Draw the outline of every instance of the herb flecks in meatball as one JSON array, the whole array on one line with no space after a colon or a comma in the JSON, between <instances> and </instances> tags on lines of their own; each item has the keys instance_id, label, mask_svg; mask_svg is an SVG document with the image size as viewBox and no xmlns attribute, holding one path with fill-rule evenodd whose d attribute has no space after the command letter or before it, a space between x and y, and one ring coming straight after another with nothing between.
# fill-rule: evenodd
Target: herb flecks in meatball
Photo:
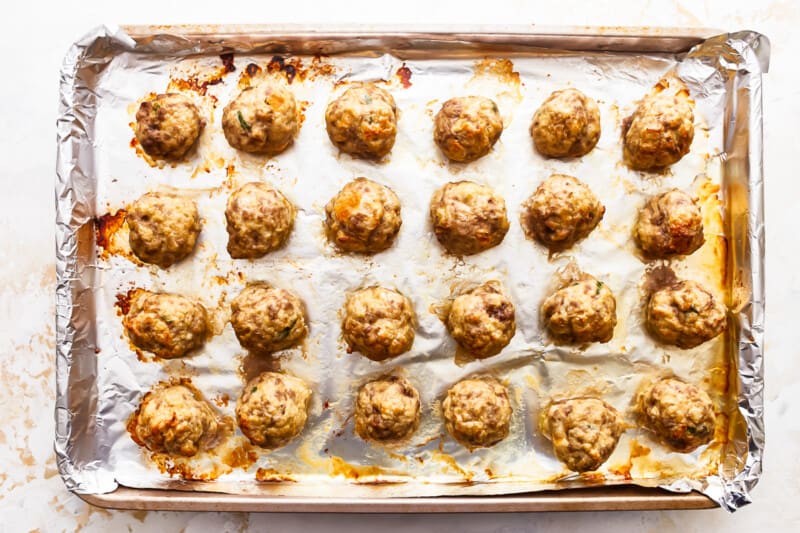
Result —
<instances>
[{"instance_id":1,"label":"herb flecks in meatball","mask_svg":"<svg viewBox=\"0 0 800 533\"><path fill-rule=\"evenodd\" d=\"M605 343L611 341L616 323L616 302L613 294L607 284L594 278L587 276L586 278L575 282L555 292L544 301L541 311L546 329L557 343L566 344L577 344L593 342Z\"/></svg>"},{"instance_id":2,"label":"herb flecks in meatball","mask_svg":"<svg viewBox=\"0 0 800 533\"><path fill-rule=\"evenodd\" d=\"M648 258L667 258L677 255L690 255L704 244L703 219L701 210L695 199L676 188L650 198L639 212L634 231L634 240Z\"/></svg>"},{"instance_id":3,"label":"herb flecks in meatball","mask_svg":"<svg viewBox=\"0 0 800 533\"><path fill-rule=\"evenodd\" d=\"M571 88L553 92L535 113L530 131L537 151L547 157L559 158L583 156L592 150L597 143L601 133L599 109L595 101L576 89Z\"/></svg>"},{"instance_id":4,"label":"herb flecks in meatball","mask_svg":"<svg viewBox=\"0 0 800 533\"><path fill-rule=\"evenodd\" d=\"M346 184L326 206L326 228L328 237L340 250L361 253L376 253L390 248L402 225L400 200L391 189L366 178L360 177Z\"/></svg>"},{"instance_id":5,"label":"herb flecks in meatball","mask_svg":"<svg viewBox=\"0 0 800 533\"><path fill-rule=\"evenodd\" d=\"M496 379L489 377L479 377L462 380L449 389L442 404L442 408L446 429L456 441L471 450L476 448L491 447L508 436L512 411L507 388Z\"/></svg>"},{"instance_id":6,"label":"herb flecks in meatball","mask_svg":"<svg viewBox=\"0 0 800 533\"><path fill-rule=\"evenodd\" d=\"M307 330L303 303L296 295L289 291L260 283L254 283L246 287L231 303L232 316L231 321L236 336L242 347L257 354L268 354L293 347L305 337Z\"/></svg>"},{"instance_id":7,"label":"herb flecks in meatball","mask_svg":"<svg viewBox=\"0 0 800 533\"><path fill-rule=\"evenodd\" d=\"M129 244L134 255L143 262L167 268L190 255L194 249L201 227L199 215L196 204L193 200L172 194L154 192L143 195L129 207L126 218L130 230L129 237Z\"/></svg>"},{"instance_id":8,"label":"herb flecks in meatball","mask_svg":"<svg viewBox=\"0 0 800 533\"><path fill-rule=\"evenodd\" d=\"M515 310L513 303L503 292L499 282L491 281L456 297L452 303L446 321L447 329L460 346L475 357L484 358L496 355L510 342L516 331Z\"/></svg>"},{"instance_id":9,"label":"herb flecks in meatball","mask_svg":"<svg viewBox=\"0 0 800 533\"><path fill-rule=\"evenodd\" d=\"M397 112L395 102L390 93L374 84L366 83L352 86L328 105L325 115L326 127L331 142L342 151L354 156L364 158L381 158L390 152L394 144L397 130Z\"/></svg>"},{"instance_id":10,"label":"herb flecks in meatball","mask_svg":"<svg viewBox=\"0 0 800 533\"><path fill-rule=\"evenodd\" d=\"M435 192L431 201L430 212L434 233L442 246L450 253L456 255L470 255L478 253L500 244L508 231L509 225L506 213L505 201L489 187L468 181L460 181L446 184Z\"/></svg>"},{"instance_id":11,"label":"herb flecks in meatball","mask_svg":"<svg viewBox=\"0 0 800 533\"><path fill-rule=\"evenodd\" d=\"M153 100L147 100L141 103L136 115L135 135L142 149L149 155L153 157L167 159L178 159L184 156L195 144L202 130L204 123L195 104L187 97L178 93L158 94Z\"/></svg>"},{"instance_id":12,"label":"herb flecks in meatball","mask_svg":"<svg viewBox=\"0 0 800 533\"><path fill-rule=\"evenodd\" d=\"M434 140L446 157L453 161L460 162L470 162L487 155L498 140L503 130L503 123L496 103L489 98L478 96L455 97L444 103L434 119Z\"/></svg>"},{"instance_id":13,"label":"herb flecks in meatball","mask_svg":"<svg viewBox=\"0 0 800 533\"><path fill-rule=\"evenodd\" d=\"M605 213L605 208L586 184L574 177L560 174L553 174L543 182L523 205L523 212L521 216L521 224L527 236L536 240L553 252L567 249L590 234L602 219Z\"/></svg>"},{"instance_id":14,"label":"herb flecks in meatball","mask_svg":"<svg viewBox=\"0 0 800 533\"><path fill-rule=\"evenodd\" d=\"M294 140L299 130L298 111L296 101L291 91L283 83L276 80L269 80L245 89L224 108L222 120L223 133L231 146L244 152L274 155L283 152Z\"/></svg>"},{"instance_id":15,"label":"herb flecks in meatball","mask_svg":"<svg viewBox=\"0 0 800 533\"><path fill-rule=\"evenodd\" d=\"M307 421L311 391L304 381L296 377L274 372L264 372L246 384L236 406L236 418L242 433L255 445L269 449L275 449L286 445L301 433Z\"/></svg>"},{"instance_id":16,"label":"herb flecks in meatball","mask_svg":"<svg viewBox=\"0 0 800 533\"><path fill-rule=\"evenodd\" d=\"M645 97L623 128L623 157L628 166L635 170L656 170L674 164L689 152L694 135L694 115L688 90L677 80L661 80L653 92Z\"/></svg>"},{"instance_id":17,"label":"herb flecks in meatball","mask_svg":"<svg viewBox=\"0 0 800 533\"><path fill-rule=\"evenodd\" d=\"M209 335L207 311L200 303L179 295L141 291L134 297L129 310L123 320L123 325L132 343L138 348L152 353L161 358L178 358L202 347Z\"/></svg>"},{"instance_id":18,"label":"herb flecks in meatball","mask_svg":"<svg viewBox=\"0 0 800 533\"><path fill-rule=\"evenodd\" d=\"M694 281L684 280L669 285L651 293L647 302L645 312L646 326L651 335L660 342L684 349L694 348L720 335L726 329L726 308L706 288Z\"/></svg>"},{"instance_id":19,"label":"herb flecks in meatball","mask_svg":"<svg viewBox=\"0 0 800 533\"><path fill-rule=\"evenodd\" d=\"M546 410L542 422L542 431L552 441L555 454L570 470L578 472L596 471L612 454L625 428L624 420L616 409L602 400L595 398L573 398L552 403Z\"/></svg>"},{"instance_id":20,"label":"herb flecks in meatball","mask_svg":"<svg viewBox=\"0 0 800 533\"><path fill-rule=\"evenodd\" d=\"M638 395L638 412L642 424L656 435L658 439L677 452L687 453L714 440L715 416L713 404L707 393L696 386L674 378L663 378L650 385Z\"/></svg>"},{"instance_id":21,"label":"herb flecks in meatball","mask_svg":"<svg viewBox=\"0 0 800 533\"><path fill-rule=\"evenodd\" d=\"M233 259L257 259L283 246L287 241L293 229L295 216L295 208L281 192L263 183L252 182L245 184L231 194L227 202L225 213L228 236L227 250Z\"/></svg>"},{"instance_id":22,"label":"herb flecks in meatball","mask_svg":"<svg viewBox=\"0 0 800 533\"><path fill-rule=\"evenodd\" d=\"M406 296L395 290L375 286L359 290L349 296L345 305L342 326L342 334L351 351L356 351L373 361L382 361L399 355L411 349L415 335L415 316L412 304Z\"/></svg>"},{"instance_id":23,"label":"herb flecks in meatball","mask_svg":"<svg viewBox=\"0 0 800 533\"><path fill-rule=\"evenodd\" d=\"M407 438L413 434L419 426L420 410L420 401L418 392L407 379L400 376L392 376L369 382L361 387L357 396L355 412L355 431L363 440L372 440L387 443L399 441Z\"/></svg>"},{"instance_id":24,"label":"herb flecks in meatball","mask_svg":"<svg viewBox=\"0 0 800 533\"><path fill-rule=\"evenodd\" d=\"M135 437L152 452L190 457L207 448L214 440L218 434L219 426L217 419L209 404L184 385L174 385L150 392L146 394L137 413L135 423Z\"/></svg>"}]
</instances>

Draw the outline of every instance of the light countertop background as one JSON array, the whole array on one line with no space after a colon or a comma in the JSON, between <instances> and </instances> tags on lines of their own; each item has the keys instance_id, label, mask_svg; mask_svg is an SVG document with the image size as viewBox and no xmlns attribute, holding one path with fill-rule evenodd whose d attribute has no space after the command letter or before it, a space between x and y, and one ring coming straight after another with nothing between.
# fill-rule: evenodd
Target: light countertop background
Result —
<instances>
[{"instance_id":1,"label":"light countertop background","mask_svg":"<svg viewBox=\"0 0 800 533\"><path fill-rule=\"evenodd\" d=\"M182 4L166 1L115 2L92 0L54 3L26 1L5 5L0 26L0 49L3 69L0 98L0 312L0 531L176 531L221 533L231 531L354 531L402 529L405 533L447 529L462 532L567 531L591 530L596 533L628 531L680 531L684 533L718 531L800 531L800 330L793 312L800 295L800 252L797 219L800 177L795 175L800 144L800 72L797 65L800 54L800 1L713 0L615 1L470 1L404 0L400 2L328 1L249 2L237 7L231 2L196 0ZM248 23L528 23L538 25L611 25L709 27L729 31L747 29L763 32L772 42L771 70L764 81L767 245L766 397L767 451L763 478L753 494L755 502L732 515L720 510L686 512L570 513L409 516L122 512L92 508L65 490L56 468L52 447L55 361L54 346L54 180L58 74L63 56L71 43L98 24Z\"/></svg>"}]
</instances>

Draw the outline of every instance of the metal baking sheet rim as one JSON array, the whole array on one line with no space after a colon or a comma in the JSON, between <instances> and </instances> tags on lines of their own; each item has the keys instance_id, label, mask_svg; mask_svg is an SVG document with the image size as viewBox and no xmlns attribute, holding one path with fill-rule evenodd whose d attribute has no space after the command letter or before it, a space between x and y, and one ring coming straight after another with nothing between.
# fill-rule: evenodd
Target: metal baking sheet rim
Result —
<instances>
[{"instance_id":1,"label":"metal baking sheet rim","mask_svg":"<svg viewBox=\"0 0 800 533\"><path fill-rule=\"evenodd\" d=\"M540 28L532 26L451 26L396 27L380 26L316 27L290 26L102 26L90 32L72 46L65 58L61 73L56 192L56 249L58 284L56 293L57 365L56 435L55 448L59 470L67 488L96 506L145 509L373 512L523 511L629 509L698 509L720 505L731 511L751 502L750 492L760 477L764 443L763 410L764 246L761 73L768 71L769 40L753 31L719 35L712 39L738 45L731 47L740 61L720 60L728 71L735 73L734 87L746 90L746 140L745 153L738 154L747 174L747 224L742 239L732 239L735 250L728 254L748 298L741 302L737 382L739 410L745 422L747 454L744 466L731 480L717 476L718 482L707 487L706 496L696 492L680 493L635 486L584 488L500 496L353 499L272 497L122 488L110 479L91 479L92 472L76 472L69 453L71 434L68 388L71 372L82 373L71 357L77 333L88 326L72 315L86 286L81 284L77 266L78 231L91 216L77 209L82 191L80 181L91 181L77 163L92 157L85 131L90 127L75 100L78 64L85 60L98 65L118 51L135 49L143 41L158 46L162 37L188 54L193 48L185 46L199 39L212 48L231 50L229 37L253 50L257 46L269 46L288 38L345 42L354 38L381 41L387 48L409 50L410 43L441 43L475 49L551 48L643 52L685 52L718 32L706 29L652 28ZM735 134L726 139L725 152L735 153Z\"/></svg>"}]
</instances>

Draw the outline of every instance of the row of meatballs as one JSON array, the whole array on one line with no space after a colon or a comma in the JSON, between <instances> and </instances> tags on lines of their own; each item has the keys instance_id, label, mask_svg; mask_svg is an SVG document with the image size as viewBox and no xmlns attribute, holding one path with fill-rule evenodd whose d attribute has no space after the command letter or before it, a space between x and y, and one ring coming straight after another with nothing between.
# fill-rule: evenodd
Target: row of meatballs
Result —
<instances>
[{"instance_id":1,"label":"row of meatballs","mask_svg":"<svg viewBox=\"0 0 800 533\"><path fill-rule=\"evenodd\" d=\"M630 119L624 123L623 158L630 167L637 170L654 170L673 164L688 153L694 134L694 117L688 90L677 80L664 79L642 101ZM292 144L300 129L299 111L294 95L285 84L277 80L267 80L245 89L223 108L222 125L225 138L233 148L250 153L278 154ZM355 157L376 159L387 155L393 148L397 131L397 107L391 93L373 83L355 83L328 105L325 114L326 129L331 141L338 149ZM596 102L577 89L569 88L553 92L534 114L530 130L536 150L546 157L563 158L583 156L594 148L601 134L600 113ZM493 100L482 96L464 96L446 100L434 118L434 141L447 158L456 162L471 162L488 154L503 132L503 123L498 106ZM171 159L182 158L196 143L204 124L197 107L188 97L178 93L157 94L141 103L136 115L135 134L142 149L153 157Z\"/></svg>"},{"instance_id":2,"label":"row of meatballs","mask_svg":"<svg viewBox=\"0 0 800 533\"><path fill-rule=\"evenodd\" d=\"M538 424L540 432L551 441L555 455L570 470L580 472L595 471L611 456L622 434L628 427L621 414L611 405L598 397L574 397L554 401L541 410ZM134 438L152 451L190 457L205 449L213 448L219 428L218 418L210 404L190 387L181 384L159 387L145 396L135 417ZM673 377L665 377L642 384L635 400L635 411L639 423L672 451L687 453L713 441L716 417L713 404L706 392L696 386ZM271 450L284 446L300 434L306 425L312 391L302 379L282 373L264 372L247 384L238 399L235 410L238 426L252 444ZM495 377L476 376L459 381L449 389L441 403L441 411L447 432L460 444L471 450L493 446L509 436L512 411L508 388ZM409 380L399 375L390 375L364 384L358 391L354 409L355 433L365 441L391 446L406 443L419 427L421 407L419 393Z\"/></svg>"},{"instance_id":3,"label":"row of meatballs","mask_svg":"<svg viewBox=\"0 0 800 533\"><path fill-rule=\"evenodd\" d=\"M501 244L509 228L504 200L487 186L468 181L449 182L435 192L430 203L430 216L435 236L446 251L459 256L475 254ZM362 177L346 184L325 206L325 227L328 238L340 251L367 254L376 253L390 248L402 226L400 199L390 188ZM605 208L586 184L571 176L554 174L542 182L522 207L520 220L526 235L554 252L565 250L590 234L604 216ZM141 261L165 268L191 255L201 228L199 211L194 200L168 193L152 192L142 196L129 207L126 217L131 250ZM228 236L227 251L233 259L257 259L286 244L293 228L296 209L281 192L264 183L250 182L235 190L228 199L225 214ZM703 219L701 210L695 199L683 191L672 189L650 198L639 212L633 234L634 240L647 258L666 258L694 253L704 242Z\"/></svg>"}]
</instances>

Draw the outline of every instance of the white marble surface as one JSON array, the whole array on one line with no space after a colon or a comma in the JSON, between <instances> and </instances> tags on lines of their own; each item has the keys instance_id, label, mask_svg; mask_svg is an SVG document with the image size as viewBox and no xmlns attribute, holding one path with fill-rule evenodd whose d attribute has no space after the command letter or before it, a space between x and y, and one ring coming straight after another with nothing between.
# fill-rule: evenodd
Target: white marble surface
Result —
<instances>
[{"instance_id":1,"label":"white marble surface","mask_svg":"<svg viewBox=\"0 0 800 533\"><path fill-rule=\"evenodd\" d=\"M0 204L0 370L2 418L0 438L0 531L187 531L200 532L294 530L348 531L381 528L412 532L446 528L465 532L546 530L641 531L714 531L719 530L800 531L800 363L797 355L800 333L792 314L796 300L800 299L800 252L797 245L796 201L800 195L800 180L794 176L798 145L797 120L800 115L800 79L796 65L800 49L800 2L737 0L542 2L519 0L474 3L415 0L398 2L313 2L299 0L283 3L262 2L235 9L231 3L196 0L183 7L162 0L119 3L84 0L80 2L16 2L5 6L0 32L4 80L0 89L0 160L3 165ZM540 25L628 25L713 27L725 30L752 29L766 34L772 41L771 71L764 83L767 240L766 422L768 441L764 476L754 492L755 503L730 516L723 511L420 516L355 516L212 513L113 512L92 508L66 491L58 475L52 450L54 385L54 211L53 190L58 72L65 49L87 29L102 23L179 23L294 22L317 23L389 22L412 23L530 23Z\"/></svg>"}]
</instances>

